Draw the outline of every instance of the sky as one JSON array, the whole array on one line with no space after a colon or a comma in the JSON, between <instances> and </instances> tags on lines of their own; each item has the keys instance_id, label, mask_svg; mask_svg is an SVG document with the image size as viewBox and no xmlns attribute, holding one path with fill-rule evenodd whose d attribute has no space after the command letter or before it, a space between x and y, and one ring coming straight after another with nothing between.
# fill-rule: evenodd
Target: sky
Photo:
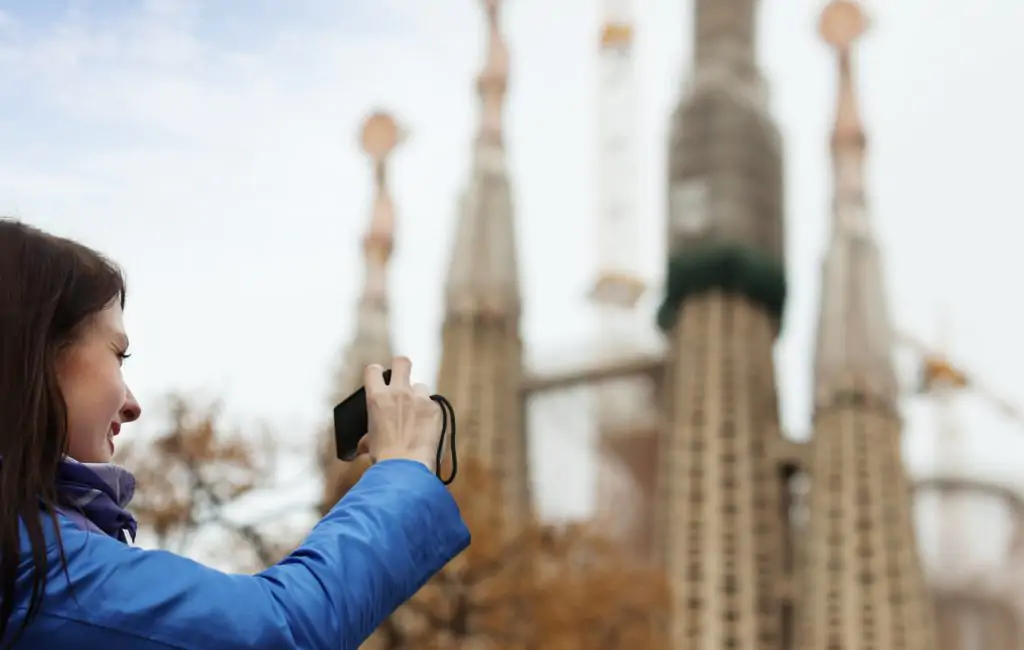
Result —
<instances>
[{"instance_id":1,"label":"sky","mask_svg":"<svg viewBox=\"0 0 1024 650\"><path fill-rule=\"evenodd\" d=\"M171 390L225 402L233 424L267 422L295 456L307 462L313 433L328 415L329 378L350 332L362 277L359 237L369 218L372 169L357 147L360 122L372 109L390 110L410 133L390 165L399 225L391 281L395 349L413 358L416 377L432 383L437 369L443 286L459 192L465 184L477 111L472 80L482 62L483 13L475 0L317 0L222 2L191 0L0 0L0 212L93 245L124 265L129 277L128 323L134 350L127 377L151 416L141 431L158 428L161 397ZM874 22L857 53L859 83L869 136L869 198L897 328L936 343L945 314L950 353L1007 400L1024 405L1024 312L1016 291L1024 272L1020 154L1024 149L1024 94L1015 82L1024 47L1016 26L1024 22L1024 4L1014 0L943 3L909 0L867 5ZM596 267L596 44L599 2L509 0L503 21L513 55L507 134L525 304L523 325L530 357L545 365L563 365L588 355L594 318L584 299ZM796 438L808 435L811 359L820 259L827 231L830 183L827 141L835 94L835 60L816 34L819 0L762 0L759 45L775 118L785 139L789 308L776 356L785 429ZM640 170L638 226L654 305L664 264L665 141L668 117L688 79L692 3L652 0L637 4ZM584 516L592 507L588 422L568 396L536 405L533 456L541 512L550 517ZM1024 423L999 417L984 397L965 397L956 408L966 447L955 454L965 471L1021 485ZM913 471L927 474L934 458L934 409L926 399L908 397L906 449ZM909 388L913 378L912 356L900 357Z\"/></svg>"}]
</instances>

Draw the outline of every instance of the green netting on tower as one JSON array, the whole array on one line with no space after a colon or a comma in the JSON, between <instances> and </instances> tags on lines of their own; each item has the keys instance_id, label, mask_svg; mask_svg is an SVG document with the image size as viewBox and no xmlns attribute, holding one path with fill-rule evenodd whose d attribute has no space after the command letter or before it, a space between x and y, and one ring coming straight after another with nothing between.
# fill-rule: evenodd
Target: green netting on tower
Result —
<instances>
[{"instance_id":1,"label":"green netting on tower","mask_svg":"<svg viewBox=\"0 0 1024 650\"><path fill-rule=\"evenodd\" d=\"M666 283L666 294L658 313L658 325L664 332L671 329L684 302L691 297L715 290L739 293L760 304L781 322L785 304L787 289L784 267L781 262L758 250L736 245L724 244L712 244L702 247L670 254Z\"/></svg>"}]
</instances>

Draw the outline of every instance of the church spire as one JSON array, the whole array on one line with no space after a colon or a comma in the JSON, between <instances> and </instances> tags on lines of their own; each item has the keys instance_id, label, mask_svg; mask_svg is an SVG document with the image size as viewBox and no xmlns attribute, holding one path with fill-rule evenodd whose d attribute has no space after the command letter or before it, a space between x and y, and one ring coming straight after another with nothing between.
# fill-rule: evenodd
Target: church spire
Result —
<instances>
[{"instance_id":1,"label":"church spire","mask_svg":"<svg viewBox=\"0 0 1024 650\"><path fill-rule=\"evenodd\" d=\"M911 482L902 458L902 427L891 347L891 328L877 247L868 222L864 196L864 131L858 114L852 69L852 44L865 31L866 19L855 0L830 0L821 17L821 35L838 53L839 89L832 139L834 182L832 234L823 264L815 371L814 429L809 458L812 483L803 547L814 551L802 554L800 621L796 649L817 650L836 647L846 650L932 650L936 645L932 600L917 552Z\"/></svg>"},{"instance_id":2,"label":"church spire","mask_svg":"<svg viewBox=\"0 0 1024 650\"><path fill-rule=\"evenodd\" d=\"M395 229L394 208L387 181L387 162L394 149L400 144L404 136L394 119L388 114L378 111L369 116L362 126L361 145L373 164L375 188L369 226L363 237L362 246L364 254L364 283L356 309L355 327L336 374L331 396L331 405L352 393L361 385L364 367L375 363L385 365L392 359L387 283L389 262L394 245ZM321 508L324 513L341 497L351 467L335 459L332 430L324 432L319 461L324 480L324 492Z\"/></svg>"},{"instance_id":3,"label":"church spire","mask_svg":"<svg viewBox=\"0 0 1024 650\"><path fill-rule=\"evenodd\" d=\"M834 27L823 23L822 28L824 38L836 49L838 64L838 91L832 139L832 147L834 154L845 153L849 155L863 156L866 145L866 138L860 112L859 103L856 92L852 58L852 43L860 34L851 27L849 32L839 32L840 27ZM863 31L867 26L865 20L855 28Z\"/></svg>"},{"instance_id":4,"label":"church spire","mask_svg":"<svg viewBox=\"0 0 1024 650\"><path fill-rule=\"evenodd\" d=\"M364 258L366 267L365 274L364 299L386 313L387 292L386 281L388 264L394 245L394 207L387 181L387 160L395 147L400 143L402 135L392 117L383 113L377 112L370 116L365 123L362 134L363 149L372 161L374 171L375 195L370 225L363 239Z\"/></svg>"},{"instance_id":5,"label":"church spire","mask_svg":"<svg viewBox=\"0 0 1024 650\"><path fill-rule=\"evenodd\" d=\"M519 309L519 293L511 194L507 174L504 141L503 115L508 82L509 62L508 48L500 29L500 0L484 0L487 20L487 49L485 65L476 79L480 105L480 123L474 146L470 183L461 199L460 211L447 283L448 310L452 313L492 313L517 314Z\"/></svg>"},{"instance_id":6,"label":"church spire","mask_svg":"<svg viewBox=\"0 0 1024 650\"><path fill-rule=\"evenodd\" d=\"M833 196L831 237L823 264L816 362L816 405L820 407L850 393L895 407L898 389L891 354L891 326L878 250L870 225L866 203L864 176L866 141L855 88L852 51L854 43L867 27L867 21L857 3L850 0L833 0L822 15L821 30L823 38L835 49L838 63L838 96L831 142L833 173Z\"/></svg>"},{"instance_id":7,"label":"church spire","mask_svg":"<svg viewBox=\"0 0 1024 650\"><path fill-rule=\"evenodd\" d=\"M477 87L482 109L479 140L501 145L503 137L503 111L508 82L509 66L509 57L508 48L500 29L500 0L484 0L487 25L487 51L485 63L477 79Z\"/></svg>"},{"instance_id":8,"label":"church spire","mask_svg":"<svg viewBox=\"0 0 1024 650\"><path fill-rule=\"evenodd\" d=\"M391 356L388 292L388 266L394 245L395 229L394 207L388 184L387 164L393 151L401 142L404 135L391 115L378 111L369 116L364 123L361 136L362 148L370 159L374 170L374 194L369 226L364 235L362 245L364 256L364 285L357 307L356 326L344 359L337 387L339 392L346 395L356 389L361 383L363 368L372 363L386 363Z\"/></svg>"},{"instance_id":9,"label":"church spire","mask_svg":"<svg viewBox=\"0 0 1024 650\"><path fill-rule=\"evenodd\" d=\"M484 0L487 22L487 60L477 79L481 110L469 183L462 197L447 281L447 307L442 329L442 350L436 390L460 406L459 457L476 459L495 472L503 496L494 509L514 528L528 519L531 509L527 448L521 402L522 346L519 330L520 306L513 212L503 141L503 114L509 67L509 51L499 28L499 0Z\"/></svg>"}]
</instances>

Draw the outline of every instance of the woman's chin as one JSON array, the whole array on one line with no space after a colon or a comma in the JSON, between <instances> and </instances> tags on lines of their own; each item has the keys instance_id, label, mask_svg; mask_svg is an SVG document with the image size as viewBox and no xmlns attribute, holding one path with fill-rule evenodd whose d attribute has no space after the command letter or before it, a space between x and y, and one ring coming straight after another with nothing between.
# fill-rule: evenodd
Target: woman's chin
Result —
<instances>
[{"instance_id":1,"label":"woman's chin","mask_svg":"<svg viewBox=\"0 0 1024 650\"><path fill-rule=\"evenodd\" d=\"M81 463L103 464L112 462L114 451L114 446L111 441L104 448L93 450L89 454L78 453L80 454L69 453L68 456L74 460Z\"/></svg>"}]
</instances>

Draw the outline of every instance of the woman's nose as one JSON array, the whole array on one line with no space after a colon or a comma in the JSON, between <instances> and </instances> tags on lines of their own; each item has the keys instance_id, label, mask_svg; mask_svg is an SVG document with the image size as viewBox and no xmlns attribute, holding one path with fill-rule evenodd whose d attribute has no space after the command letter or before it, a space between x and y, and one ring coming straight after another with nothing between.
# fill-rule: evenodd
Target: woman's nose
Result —
<instances>
[{"instance_id":1,"label":"woman's nose","mask_svg":"<svg viewBox=\"0 0 1024 650\"><path fill-rule=\"evenodd\" d=\"M131 390L127 389L126 399L121 411L121 419L123 423L132 422L136 420L141 416L142 410L140 405Z\"/></svg>"}]
</instances>

